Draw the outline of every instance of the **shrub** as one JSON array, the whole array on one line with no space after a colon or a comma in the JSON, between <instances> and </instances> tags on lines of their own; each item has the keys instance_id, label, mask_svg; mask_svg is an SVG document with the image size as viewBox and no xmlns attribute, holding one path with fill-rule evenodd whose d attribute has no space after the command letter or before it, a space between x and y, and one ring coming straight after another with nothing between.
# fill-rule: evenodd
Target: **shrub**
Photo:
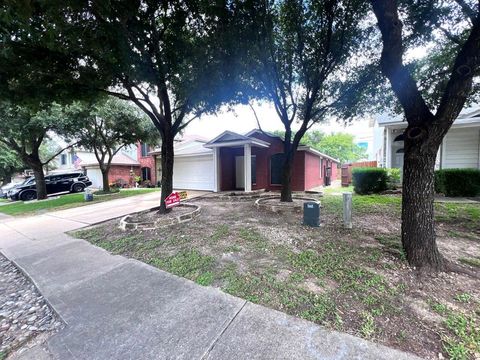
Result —
<instances>
[{"instance_id":1,"label":"shrub","mask_svg":"<svg viewBox=\"0 0 480 360\"><path fill-rule=\"evenodd\" d=\"M352 171L352 175L354 190L357 194L379 193L387 189L387 170L383 168L354 168Z\"/></svg>"},{"instance_id":2,"label":"shrub","mask_svg":"<svg viewBox=\"0 0 480 360\"><path fill-rule=\"evenodd\" d=\"M400 169L398 168L391 168L387 169L387 187L390 189L395 189L399 187L401 182L401 176Z\"/></svg>"},{"instance_id":3,"label":"shrub","mask_svg":"<svg viewBox=\"0 0 480 360\"><path fill-rule=\"evenodd\" d=\"M438 193L442 193L450 197L475 196L480 195L480 170L476 169L443 169L435 171L435 191Z\"/></svg>"}]
</instances>

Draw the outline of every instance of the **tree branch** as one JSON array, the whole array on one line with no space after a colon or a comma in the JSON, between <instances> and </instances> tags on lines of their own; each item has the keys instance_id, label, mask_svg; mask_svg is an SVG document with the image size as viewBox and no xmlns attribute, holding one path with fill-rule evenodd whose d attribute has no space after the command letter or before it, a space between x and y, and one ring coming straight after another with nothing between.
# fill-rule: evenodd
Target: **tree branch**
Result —
<instances>
[{"instance_id":1,"label":"tree branch","mask_svg":"<svg viewBox=\"0 0 480 360\"><path fill-rule=\"evenodd\" d=\"M468 38L458 53L452 67L452 71L439 105L437 112L435 116L437 121L443 124L442 129L442 134L446 133L459 114L472 90L473 84L473 79L480 66L480 12L477 16Z\"/></svg>"},{"instance_id":2,"label":"tree branch","mask_svg":"<svg viewBox=\"0 0 480 360\"><path fill-rule=\"evenodd\" d=\"M42 165L42 166L46 165L56 157L62 153L64 151L73 147L79 143L80 142L76 142L76 143L71 144L66 147L65 147L58 151L52 156L47 160L41 163Z\"/></svg>"}]
</instances>

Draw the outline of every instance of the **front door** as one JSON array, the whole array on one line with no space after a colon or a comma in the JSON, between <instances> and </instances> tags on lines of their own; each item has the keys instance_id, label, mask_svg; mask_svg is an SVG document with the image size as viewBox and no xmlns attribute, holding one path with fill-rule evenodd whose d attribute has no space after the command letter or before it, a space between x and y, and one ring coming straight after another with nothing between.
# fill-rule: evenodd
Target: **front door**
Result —
<instances>
[{"instance_id":1,"label":"front door","mask_svg":"<svg viewBox=\"0 0 480 360\"><path fill-rule=\"evenodd\" d=\"M244 182L245 178L244 167L244 156L236 156L235 159L235 188L238 189L243 189L245 188L245 184Z\"/></svg>"}]
</instances>

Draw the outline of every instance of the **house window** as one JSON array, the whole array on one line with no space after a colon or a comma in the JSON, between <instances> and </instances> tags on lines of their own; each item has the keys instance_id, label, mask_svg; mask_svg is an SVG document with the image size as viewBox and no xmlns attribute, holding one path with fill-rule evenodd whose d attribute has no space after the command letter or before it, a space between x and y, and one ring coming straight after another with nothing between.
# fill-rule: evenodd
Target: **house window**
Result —
<instances>
[{"instance_id":1,"label":"house window","mask_svg":"<svg viewBox=\"0 0 480 360\"><path fill-rule=\"evenodd\" d=\"M142 176L142 181L151 180L151 169L147 167L143 167L141 170Z\"/></svg>"},{"instance_id":2,"label":"house window","mask_svg":"<svg viewBox=\"0 0 480 360\"><path fill-rule=\"evenodd\" d=\"M61 154L60 160L61 164L62 165L66 165L67 163L67 154Z\"/></svg>"},{"instance_id":3,"label":"house window","mask_svg":"<svg viewBox=\"0 0 480 360\"><path fill-rule=\"evenodd\" d=\"M144 157L148 156L148 144L142 143L141 146L141 156Z\"/></svg>"},{"instance_id":4,"label":"house window","mask_svg":"<svg viewBox=\"0 0 480 360\"><path fill-rule=\"evenodd\" d=\"M281 185L282 181L282 170L284 159L284 155L283 153L279 153L271 156L270 165L270 174L271 178L270 183L273 185Z\"/></svg>"}]
</instances>

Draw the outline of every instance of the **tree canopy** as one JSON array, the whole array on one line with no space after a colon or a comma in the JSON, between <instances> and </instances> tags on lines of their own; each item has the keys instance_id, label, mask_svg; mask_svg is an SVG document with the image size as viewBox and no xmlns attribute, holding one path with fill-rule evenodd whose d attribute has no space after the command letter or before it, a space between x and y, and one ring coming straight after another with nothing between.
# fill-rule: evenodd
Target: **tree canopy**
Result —
<instances>
[{"instance_id":1,"label":"tree canopy","mask_svg":"<svg viewBox=\"0 0 480 360\"><path fill-rule=\"evenodd\" d=\"M293 158L296 150L306 132L316 123L327 119L332 116L350 117L356 108L354 105L361 99L363 86L366 79L362 78L363 71L368 62L353 61L353 56L361 50L362 41L371 30L365 21L368 7L368 2L353 0L337 1L291 0L255 3L253 20L249 29L252 40L244 58L247 64L246 77L250 86L250 93L253 98L271 101L284 128L284 154L281 201L291 201L291 179ZM298 130L293 132L292 128L294 124L298 124Z\"/></svg>"},{"instance_id":2,"label":"tree canopy","mask_svg":"<svg viewBox=\"0 0 480 360\"><path fill-rule=\"evenodd\" d=\"M46 191L44 179L43 166L52 160L52 159L64 149L59 149L57 153L53 153L48 159L41 159L41 145L48 139L52 131L67 138L73 136L78 128L78 124L64 114L64 108L57 104L53 104L40 110L35 111L28 107L15 105L7 101L0 101L0 117L2 120L2 125L0 129L0 143L16 153L19 158L25 165L33 170L36 179L37 193L37 197L41 199L46 197Z\"/></svg>"},{"instance_id":3,"label":"tree canopy","mask_svg":"<svg viewBox=\"0 0 480 360\"><path fill-rule=\"evenodd\" d=\"M204 113L214 111L219 104L232 98L229 88L223 80L229 77L230 62L236 59L230 55L228 50L235 42L225 41L230 15L234 9L234 3L211 2L200 0L178 0L161 2L144 0L121 2L99 1L81 2L70 0L60 2L32 0L27 7L15 2L11 6L3 5L7 15L1 19L3 50L0 54L1 93L10 98L25 98L26 94L66 98L68 99L95 96L100 92L131 101L148 116L160 133L162 140L162 192L161 211L166 211L163 200L172 190L173 156L173 138L193 120Z\"/></svg>"},{"instance_id":4,"label":"tree canopy","mask_svg":"<svg viewBox=\"0 0 480 360\"><path fill-rule=\"evenodd\" d=\"M66 114L74 119L82 125L75 134L77 145L93 152L98 162L103 178L103 191L108 192L109 188L108 175L113 157L124 148L139 141L154 143L158 138L158 133L144 113L135 107L124 101L112 98L89 105L76 103L68 107Z\"/></svg>"},{"instance_id":5,"label":"tree canopy","mask_svg":"<svg viewBox=\"0 0 480 360\"><path fill-rule=\"evenodd\" d=\"M360 146L355 143L355 138L352 134L338 132L340 133L325 134L318 130L311 130L306 132L302 139L301 143L316 149L321 152L334 158L340 160L341 163L353 162L362 159L366 158L366 149ZM284 131L275 131L274 133L284 138Z\"/></svg>"}]
</instances>

